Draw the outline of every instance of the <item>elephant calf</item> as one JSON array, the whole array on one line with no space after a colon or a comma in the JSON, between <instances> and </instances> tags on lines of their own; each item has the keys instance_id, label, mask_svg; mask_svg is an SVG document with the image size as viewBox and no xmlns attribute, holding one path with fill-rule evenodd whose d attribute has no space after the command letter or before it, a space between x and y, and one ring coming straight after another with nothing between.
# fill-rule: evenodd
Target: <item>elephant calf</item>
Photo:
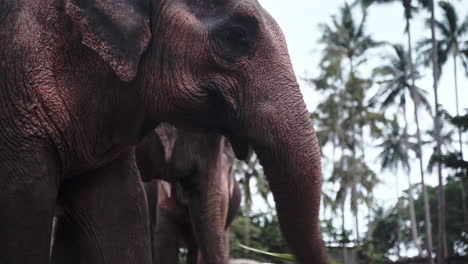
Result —
<instances>
[{"instance_id":1,"label":"elephant calf","mask_svg":"<svg viewBox=\"0 0 468 264\"><path fill-rule=\"evenodd\" d=\"M179 248L188 248L188 263L227 263L228 248L226 231L236 214L240 205L240 192L239 187L231 172L234 159L234 153L229 142L222 136L212 133L197 133L176 129L168 125L162 125L152 134L146 137L144 141L137 147L136 155L142 178L146 181L145 188L150 209L153 250L153 263L163 264L168 263L177 263ZM150 181L155 178L166 179L172 183L160 180Z\"/></svg>"}]
</instances>

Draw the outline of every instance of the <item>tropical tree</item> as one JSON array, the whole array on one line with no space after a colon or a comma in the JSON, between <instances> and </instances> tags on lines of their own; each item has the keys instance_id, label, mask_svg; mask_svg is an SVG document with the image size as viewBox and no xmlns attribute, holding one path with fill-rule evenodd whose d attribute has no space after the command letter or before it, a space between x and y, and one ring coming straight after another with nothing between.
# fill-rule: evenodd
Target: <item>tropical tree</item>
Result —
<instances>
[{"instance_id":1,"label":"tropical tree","mask_svg":"<svg viewBox=\"0 0 468 264\"><path fill-rule=\"evenodd\" d=\"M410 216L412 236L414 244L418 250L418 251L421 256L422 250L418 243L418 235L416 222L413 196L410 178L409 149L409 136L406 132L406 127L402 130L396 118L391 123L391 128L389 132L385 133L382 142L377 146L382 149L382 150L378 157L381 159L381 166L382 170L389 170L395 174L396 180L396 190L398 201L400 196L397 171L399 168L403 168L407 172L409 187L408 192ZM401 241L401 223L402 225L401 216L401 209L400 202L397 202L396 207L398 219L397 230L398 231L397 248L399 253L399 244Z\"/></svg>"},{"instance_id":2,"label":"tropical tree","mask_svg":"<svg viewBox=\"0 0 468 264\"><path fill-rule=\"evenodd\" d=\"M340 189L347 188L346 192L342 190L338 192L344 194L350 193L351 207L355 220L355 229L356 239L359 240L358 205L359 195L367 192L362 184L358 187L360 183L365 182L367 170L359 171L363 174L346 175L348 171L357 172L357 168L347 167L347 163L354 167L358 164L365 164L365 155L363 139L364 135L364 127L375 127L382 117L370 111L365 101L366 92L371 86L371 82L367 79L359 77L358 67L365 62L367 52L380 44L370 37L365 30L366 12L358 21L353 14L352 7L346 4L340 10L338 16L333 16L331 24L321 25L323 33L321 41L325 46L325 50L321 65L326 73L313 83L317 86L334 88L328 99L329 103L336 102L337 107L333 114L335 118L328 122L328 129L333 128L337 132L330 134L328 140L332 142L334 147L339 146L341 150L340 160L335 163L334 174L340 173L340 181L333 177L334 182L340 182ZM337 199L344 208L344 201L348 196L344 195L344 200ZM357 190L362 187L362 190Z\"/></svg>"},{"instance_id":3,"label":"tropical tree","mask_svg":"<svg viewBox=\"0 0 468 264\"><path fill-rule=\"evenodd\" d=\"M374 3L389 3L399 1L402 3L406 22L405 32L407 33L408 53L411 77L411 81L412 91L416 91L415 85L416 77L416 71L413 58L412 37L410 23L414 13L417 9L412 0L357 0L365 7L367 7ZM414 94L413 96L415 104L414 113L415 111L415 121L417 126L417 130L416 134L418 142L418 147L417 154L419 161L419 165L423 189L425 189L425 181L422 152L422 142L419 121L419 117L418 113L420 101L418 94ZM427 237L426 247L428 252L428 255L431 256L433 247L430 214L430 207L427 196L427 191L423 191L423 195L425 198L425 208L426 212L425 217ZM421 6L426 8L430 6L433 0L418 0L417 3ZM430 258L430 263L433 264L432 258Z\"/></svg>"},{"instance_id":4,"label":"tropical tree","mask_svg":"<svg viewBox=\"0 0 468 264\"><path fill-rule=\"evenodd\" d=\"M453 61L453 66L456 114L458 116L460 115L459 110L459 95L457 70L458 60L462 54L463 44L462 39L467 32L468 34L468 16L461 22L453 5L445 1L440 1L439 5L443 12L442 19L435 21L435 25L440 35L440 39L437 44L438 58L438 70L439 78L442 73L443 67L447 62L449 57L452 57ZM430 64L431 59L432 41L431 39L427 39L420 42L420 49L423 49L422 54L426 64ZM462 154L463 147L462 146L462 136L461 129L458 128L459 149ZM462 62L465 60L461 57Z\"/></svg>"},{"instance_id":5,"label":"tropical tree","mask_svg":"<svg viewBox=\"0 0 468 264\"><path fill-rule=\"evenodd\" d=\"M411 148L409 140L407 110L407 103L410 99L414 106L414 118L419 121L417 108L421 105L424 106L424 109L430 112L430 104L427 98L427 93L422 89L414 85L414 80L419 78L419 72L411 70L411 63L406 51L401 45L393 45L393 55L387 57L387 63L375 69L373 74L377 77L385 78L378 82L380 88L372 100L380 103L382 110L386 110L391 106L396 106L399 112L403 112L404 127L402 133L401 140L403 150L407 153L410 149L414 149L419 160L421 176L424 180L424 170L422 167L422 156L418 154L420 150L419 143ZM418 249L419 254L422 254L421 249L417 243L417 235L416 220L414 216L414 208L411 191L411 187L410 168L409 164L400 163L407 171L408 183L410 187L410 202L412 230L413 238ZM419 124L417 121L417 134L419 131ZM389 147L390 142L387 142L387 147ZM395 125L392 128L394 134ZM386 160L385 165L388 165ZM394 164L391 165L398 165L398 163Z\"/></svg>"},{"instance_id":6,"label":"tropical tree","mask_svg":"<svg viewBox=\"0 0 468 264\"><path fill-rule=\"evenodd\" d=\"M461 60L463 65L465 69L466 76L468 76L468 40L466 41L465 41L460 53L461 53Z\"/></svg>"}]
</instances>

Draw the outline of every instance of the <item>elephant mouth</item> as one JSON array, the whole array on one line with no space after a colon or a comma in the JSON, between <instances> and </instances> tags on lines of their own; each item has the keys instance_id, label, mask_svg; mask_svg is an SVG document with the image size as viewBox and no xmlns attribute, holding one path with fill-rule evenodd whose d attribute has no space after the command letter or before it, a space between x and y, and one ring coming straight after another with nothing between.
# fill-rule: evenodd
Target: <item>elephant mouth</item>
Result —
<instances>
[{"instance_id":1,"label":"elephant mouth","mask_svg":"<svg viewBox=\"0 0 468 264\"><path fill-rule=\"evenodd\" d=\"M250 146L247 139L242 137L232 136L228 136L237 159L244 161L247 159L250 150Z\"/></svg>"}]
</instances>

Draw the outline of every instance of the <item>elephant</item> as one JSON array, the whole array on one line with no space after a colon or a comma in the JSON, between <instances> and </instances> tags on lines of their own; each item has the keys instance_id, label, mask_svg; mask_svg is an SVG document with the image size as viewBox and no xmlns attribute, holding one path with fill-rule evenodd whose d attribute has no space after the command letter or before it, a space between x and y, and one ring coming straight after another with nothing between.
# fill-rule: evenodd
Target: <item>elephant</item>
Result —
<instances>
[{"instance_id":1,"label":"elephant","mask_svg":"<svg viewBox=\"0 0 468 264\"><path fill-rule=\"evenodd\" d=\"M319 228L318 214L320 205L321 169L320 152L315 132L294 73L282 31L272 17L254 0L0 0L0 141L0 263L49 263L52 220L58 203L73 224L84 263L151 263L151 244L146 197L135 159L135 145L161 122L167 122L181 128L217 132L229 138L237 157L243 160L250 147L256 152L267 176L275 201L281 229L286 242L299 263L328 263Z\"/></svg>"},{"instance_id":2,"label":"elephant","mask_svg":"<svg viewBox=\"0 0 468 264\"><path fill-rule=\"evenodd\" d=\"M223 175L224 181L231 191L227 194L228 204L222 205L229 208L223 208L222 217L225 221L218 232L218 224L209 222L205 219L198 220L198 215L192 216L192 212L190 209L190 198L186 196L180 185L173 185L164 181L157 181L158 185L159 199L159 207L158 222L156 228L153 232L154 239L153 264L166 264L179 263L179 249L183 248L187 249L187 264L218 263L228 263L229 251L229 227L236 215L239 209L241 196L239 186L233 181L233 177L229 177L231 181L226 181L225 177L230 175ZM193 225L196 219L199 223L197 227ZM222 259L222 262L212 261ZM202 232L208 232L206 235Z\"/></svg>"},{"instance_id":3,"label":"elephant","mask_svg":"<svg viewBox=\"0 0 468 264\"><path fill-rule=\"evenodd\" d=\"M226 263L228 254L227 237L227 229L237 213L240 206L241 196L239 186L231 172L235 157L231 146L227 139L217 133L199 133L177 129L169 124L160 124L156 130L145 137L136 148L136 161L143 180L149 208L153 264L178 263L179 248L188 248L188 263L203 263L202 258L207 263ZM73 223L62 213L58 210L55 226L52 247L52 264L80 263L80 249L76 243L77 237L76 233L71 232Z\"/></svg>"},{"instance_id":4,"label":"elephant","mask_svg":"<svg viewBox=\"0 0 468 264\"><path fill-rule=\"evenodd\" d=\"M227 139L215 133L194 133L178 129L176 133L176 140L162 140L168 154L167 167L164 171L170 175L163 178L173 179L171 183L164 181L159 181L156 187L146 188L148 197L155 196L154 192L158 193L157 207L159 211L157 215L157 225L152 231L153 241L153 263L164 264L178 263L178 256L179 248L188 248L188 263L227 263L228 253L227 229L236 215L240 206L241 196L239 186L232 173L232 168L235 157L232 149ZM137 149L137 162L140 168L140 147L144 142ZM158 130L159 134L164 138L164 130Z\"/></svg>"}]
</instances>

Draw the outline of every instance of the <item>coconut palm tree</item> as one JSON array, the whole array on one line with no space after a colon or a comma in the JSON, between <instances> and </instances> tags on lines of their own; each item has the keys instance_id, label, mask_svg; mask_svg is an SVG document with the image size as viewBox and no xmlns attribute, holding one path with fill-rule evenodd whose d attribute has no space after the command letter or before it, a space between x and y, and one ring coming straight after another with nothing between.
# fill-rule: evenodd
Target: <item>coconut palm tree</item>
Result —
<instances>
[{"instance_id":1,"label":"coconut palm tree","mask_svg":"<svg viewBox=\"0 0 468 264\"><path fill-rule=\"evenodd\" d=\"M359 136L362 140L363 130L361 125L364 121L366 116L366 106L364 102L365 91L370 87L370 82L357 76L357 67L365 61L367 52L372 48L380 45L370 37L365 30L366 18L366 13L363 13L362 18L358 21L353 15L352 7L346 3L340 10L338 16L333 16L331 24L321 25L323 32L321 42L326 45L324 58L326 58L330 65L337 61L339 62L339 72L345 72L348 74L336 73L345 89L339 92L340 108L338 112L341 116L341 125L345 124L349 127L350 135L343 133L339 141L343 148L342 150L346 150L350 152L350 157L355 160L358 160L358 150L360 147L362 159L365 152L362 142L359 142ZM358 219L358 213L357 206L352 206L356 224L356 239L359 240ZM361 175L353 175L351 182L351 186L357 185L360 181ZM358 193L352 188L351 193ZM337 164L344 164L342 161Z\"/></svg>"},{"instance_id":2,"label":"coconut palm tree","mask_svg":"<svg viewBox=\"0 0 468 264\"><path fill-rule=\"evenodd\" d=\"M390 3L398 1L402 3L406 22L405 32L407 33L409 63L410 67L411 79L412 90L416 92L415 83L415 74L416 70L414 64L413 56L412 39L411 29L410 24L413 14L417 9L412 0L357 0L366 8L372 4L377 3L377 4ZM415 114L415 120L417 127L418 151L418 155L421 178L421 180L423 187L423 194L425 202L425 217L427 241L426 245L429 257L432 253L433 247L431 225L429 202L426 189L422 156L422 143L419 122L418 108L420 99L417 93L413 97L416 106L414 110ZM421 6L426 8L430 7L433 0L418 0L417 3ZM433 262L432 258L430 258L430 264L434 263Z\"/></svg>"},{"instance_id":3,"label":"coconut palm tree","mask_svg":"<svg viewBox=\"0 0 468 264\"><path fill-rule=\"evenodd\" d=\"M372 39L365 31L365 27L367 18L367 14L364 12L362 17L358 24L353 16L352 7L346 3L340 10L340 17L333 16L332 25L320 25L323 31L323 35L321 39L322 43L327 44L327 52L346 58L349 64L349 74L355 74L355 67L360 64L362 64L365 56L369 49L376 47L380 44Z\"/></svg>"},{"instance_id":4,"label":"coconut palm tree","mask_svg":"<svg viewBox=\"0 0 468 264\"><path fill-rule=\"evenodd\" d=\"M417 230L413 196L412 191L412 186L410 180L410 170L408 146L409 146L409 136L406 131L406 123L404 129L402 130L396 118L391 123L390 131L384 134L383 141L377 146L382 150L379 155L382 170L389 170L395 174L397 178L396 172L399 168L403 168L407 172L409 185L408 192L412 238L415 245L421 256L422 250L418 242L418 235ZM396 207L398 215L398 219L399 223L398 228L398 252L399 250L399 244L402 236L400 227L401 221L401 210L400 205L398 180L397 181L396 188L398 201ZM414 143L412 147L414 150Z\"/></svg>"},{"instance_id":5,"label":"coconut palm tree","mask_svg":"<svg viewBox=\"0 0 468 264\"><path fill-rule=\"evenodd\" d=\"M435 105L434 125L435 127L435 138L437 143L436 148L436 152L439 157L441 156L441 121L439 108L438 87L439 68L438 57L438 48L436 36L436 30L435 9L434 0L430 0L429 6L431 15L430 23L432 48L431 54L432 60L433 85ZM444 239L445 223L445 196L443 193L442 165L439 160L437 168L438 168L439 190L439 200L438 198L439 206L438 214L439 222L439 234L438 236L439 246L442 250L439 249L438 259L438 263L441 264L444 262L445 258L446 243L443 243ZM423 187L424 205L429 207L429 202L427 198L427 188L423 182L422 189ZM432 252L429 252L430 261L432 264ZM429 212L425 211L425 217L428 217Z\"/></svg>"},{"instance_id":6,"label":"coconut palm tree","mask_svg":"<svg viewBox=\"0 0 468 264\"><path fill-rule=\"evenodd\" d=\"M402 147L407 153L410 149L410 144L408 140L409 136L408 132L407 103L409 99L413 102L415 113L415 119L418 120L418 113L417 109L420 105L424 106L424 109L430 112L430 104L427 98L427 93L420 88L414 85L416 79L419 78L419 72L411 70L411 64L406 52L402 45L392 45L394 54L387 58L387 64L379 67L374 70L375 77L383 77L384 79L378 82L380 84L380 88L375 96L371 100L380 102L382 110L386 110L389 106L395 105L403 114L404 124L403 134L400 138L404 139ZM408 178L411 215L412 236L418 249L419 254L422 254L421 249L417 243L417 232L416 223L411 185L410 172L409 174L410 166L401 166L408 169ZM416 155L419 161L422 179L424 179L422 164L422 158L420 154L420 140L416 148ZM419 131L417 121L417 132ZM401 165L405 165L403 162ZM432 243L428 243L430 246ZM430 252L428 247L428 252Z\"/></svg>"},{"instance_id":7,"label":"coconut palm tree","mask_svg":"<svg viewBox=\"0 0 468 264\"><path fill-rule=\"evenodd\" d=\"M445 1L440 1L439 5L443 12L442 20L436 20L435 25L440 35L440 39L437 44L438 48L438 68L439 78L442 73L443 66L447 63L449 57L452 57L453 61L453 69L455 89L455 97L456 115L459 116L459 98L457 68L458 64L458 60L462 54L463 44L462 39L467 32L468 34L468 17L466 17L464 21L460 21L453 5ZM431 56L431 39L427 39L420 42L420 48L423 49L422 54L427 65L429 64ZM458 132L460 152L462 153L462 135L461 130L459 127ZM462 57L462 63L464 58Z\"/></svg>"},{"instance_id":8,"label":"coconut palm tree","mask_svg":"<svg viewBox=\"0 0 468 264\"><path fill-rule=\"evenodd\" d=\"M436 113L434 119L435 126L436 152L438 157L442 157L441 147L442 143L441 128L441 111L439 111L438 88L438 82L442 71L442 67L446 62L450 55L454 56L454 68L455 80L457 79L456 73L457 59L459 54L464 52L460 49L461 38L468 30L468 18L462 23L458 23L458 17L453 7L450 3L443 1L439 3L444 15L442 22L435 19L435 11L434 0L430 0L428 6L430 10L431 16L429 23L431 30L431 39L425 40L419 46L430 46L425 53L426 62L432 61L433 84L435 104L435 109ZM447 255L446 222L445 207L445 197L443 185L442 170L442 166L440 161L437 162L439 184L438 185L439 192L438 196L438 225L439 235L438 233L439 246L438 263L441 264L444 262ZM455 82L457 116L458 114L458 91L457 82ZM437 41L436 34L436 30L440 31L442 41ZM460 151L462 151L462 146L461 133L459 129L459 135ZM466 67L466 62L462 56L462 62Z\"/></svg>"}]
</instances>

